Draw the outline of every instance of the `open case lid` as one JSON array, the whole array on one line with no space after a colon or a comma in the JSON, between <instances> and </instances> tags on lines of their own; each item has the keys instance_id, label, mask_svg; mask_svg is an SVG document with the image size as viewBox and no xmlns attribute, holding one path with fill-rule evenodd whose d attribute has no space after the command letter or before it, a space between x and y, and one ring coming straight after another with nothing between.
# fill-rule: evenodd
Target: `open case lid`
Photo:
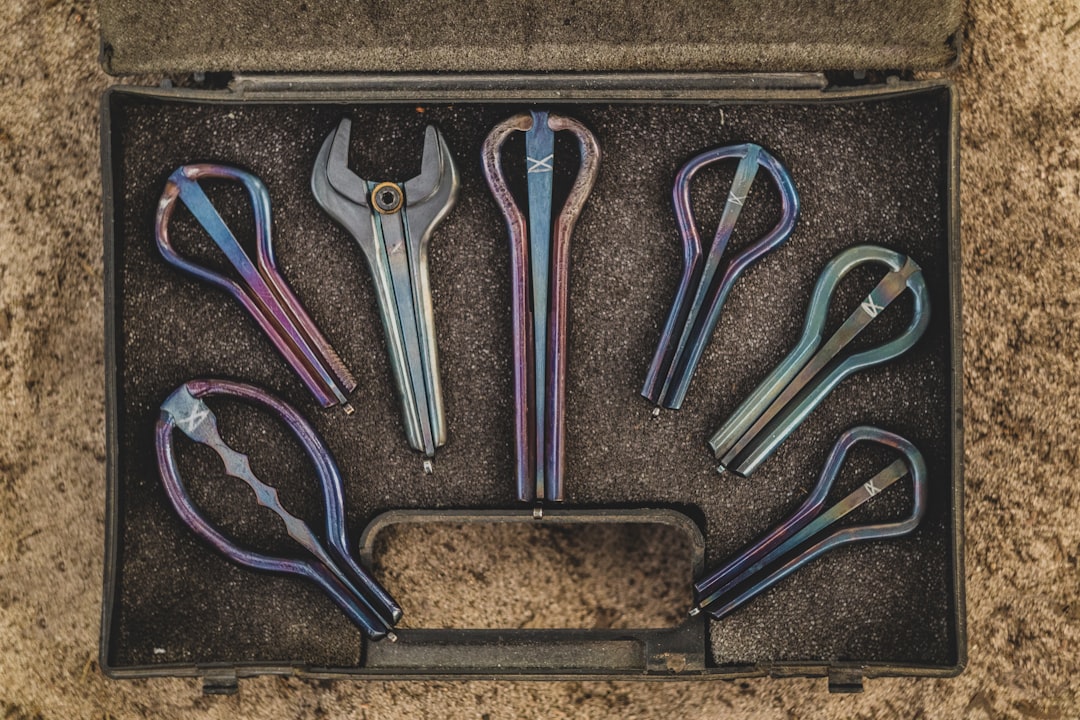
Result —
<instances>
[{"instance_id":1,"label":"open case lid","mask_svg":"<svg viewBox=\"0 0 1080 720\"><path fill-rule=\"evenodd\" d=\"M332 0L193 0L189 2L146 2L142 0L101 0L102 64L108 73L174 72L557 71L754 71L761 72L888 69L941 69L956 57L956 37L962 18L962 0L881 0L871 3L852 0L730 0L723 2L626 3L621 0L554 0L528 3L511 0L407 2Z\"/></svg>"}]
</instances>

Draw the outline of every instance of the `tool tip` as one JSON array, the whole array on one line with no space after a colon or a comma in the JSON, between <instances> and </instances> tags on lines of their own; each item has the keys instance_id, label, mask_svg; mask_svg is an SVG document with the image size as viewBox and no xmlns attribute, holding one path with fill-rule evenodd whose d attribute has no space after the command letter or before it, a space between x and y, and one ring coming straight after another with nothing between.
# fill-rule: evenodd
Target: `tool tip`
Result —
<instances>
[{"instance_id":1,"label":"tool tip","mask_svg":"<svg viewBox=\"0 0 1080 720\"><path fill-rule=\"evenodd\" d=\"M542 506L538 505L533 508L533 518L537 520L542 519L543 515L543 510Z\"/></svg>"},{"instance_id":2,"label":"tool tip","mask_svg":"<svg viewBox=\"0 0 1080 720\"><path fill-rule=\"evenodd\" d=\"M356 409L347 402L346 402L341 405L343 410L346 415L353 415Z\"/></svg>"},{"instance_id":3,"label":"tool tip","mask_svg":"<svg viewBox=\"0 0 1080 720\"><path fill-rule=\"evenodd\" d=\"M433 462L429 459L425 459L423 462L423 472L428 475L433 474Z\"/></svg>"},{"instance_id":4,"label":"tool tip","mask_svg":"<svg viewBox=\"0 0 1080 720\"><path fill-rule=\"evenodd\" d=\"M717 465L716 471L718 475L722 475L725 473L726 469L723 465L719 465L718 467Z\"/></svg>"},{"instance_id":5,"label":"tool tip","mask_svg":"<svg viewBox=\"0 0 1080 720\"><path fill-rule=\"evenodd\" d=\"M398 638L395 633L389 631L386 635L386 639L390 642L395 643L393 642L397 642Z\"/></svg>"},{"instance_id":6,"label":"tool tip","mask_svg":"<svg viewBox=\"0 0 1080 720\"><path fill-rule=\"evenodd\" d=\"M695 606L690 609L688 613L690 617L694 617L698 615L701 611L700 608Z\"/></svg>"},{"instance_id":7,"label":"tool tip","mask_svg":"<svg viewBox=\"0 0 1080 720\"><path fill-rule=\"evenodd\" d=\"M659 418L661 413L661 409L658 405L652 409L651 416L654 418Z\"/></svg>"}]
</instances>

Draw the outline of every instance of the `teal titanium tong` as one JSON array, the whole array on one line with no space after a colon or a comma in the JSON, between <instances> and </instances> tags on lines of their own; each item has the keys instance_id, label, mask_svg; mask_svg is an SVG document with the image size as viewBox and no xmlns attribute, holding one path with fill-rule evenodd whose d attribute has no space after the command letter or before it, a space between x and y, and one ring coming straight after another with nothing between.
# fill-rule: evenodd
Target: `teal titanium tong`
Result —
<instances>
[{"instance_id":1,"label":"teal titanium tong","mask_svg":"<svg viewBox=\"0 0 1080 720\"><path fill-rule=\"evenodd\" d=\"M749 476L795 429L839 382L854 372L894 359L912 347L926 331L930 317L929 294L919 265L903 254L879 246L863 245L847 249L830 261L819 278L813 292L801 339L790 353L728 419L708 442L719 461L721 470L730 470L741 476ZM884 265L890 271L823 345L822 338L831 298L840 280L851 271L864 264ZM914 310L911 322L901 335L879 346L852 354L835 363L837 355L906 289L914 294Z\"/></svg>"}]
</instances>

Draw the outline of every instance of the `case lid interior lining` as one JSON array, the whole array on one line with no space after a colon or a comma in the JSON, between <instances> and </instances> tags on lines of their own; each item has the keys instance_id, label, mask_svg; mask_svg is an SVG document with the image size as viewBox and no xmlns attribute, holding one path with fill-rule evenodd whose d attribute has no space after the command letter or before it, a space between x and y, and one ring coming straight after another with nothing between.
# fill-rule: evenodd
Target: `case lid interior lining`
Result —
<instances>
[{"instance_id":1,"label":"case lid interior lining","mask_svg":"<svg viewBox=\"0 0 1080 720\"><path fill-rule=\"evenodd\" d=\"M440 1L418 4L384 1L312 0L146 3L139 0L103 0L101 11L103 64L110 73L225 71L249 72L488 71L747 71L762 72L881 69L941 69L955 57L953 38L962 20L961 0L889 0L867 4L834 0L732 0L722 3L673 2L638 4L612 0L555 0L539 3L492 0L470 3Z\"/></svg>"}]
</instances>

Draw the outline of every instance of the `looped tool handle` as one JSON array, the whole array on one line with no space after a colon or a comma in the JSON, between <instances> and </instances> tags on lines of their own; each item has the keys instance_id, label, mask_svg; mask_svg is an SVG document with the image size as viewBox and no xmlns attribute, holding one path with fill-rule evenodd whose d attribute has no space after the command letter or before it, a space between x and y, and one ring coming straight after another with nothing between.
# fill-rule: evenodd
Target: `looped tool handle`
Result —
<instances>
[{"instance_id":1,"label":"looped tool handle","mask_svg":"<svg viewBox=\"0 0 1080 720\"><path fill-rule=\"evenodd\" d=\"M699 361L718 322L722 307L736 280L749 266L787 240L794 229L799 213L799 198L790 174L780 161L756 144L746 143L708 150L689 160L677 174L673 189L673 204L683 248L683 269L678 289L646 378L641 395L670 410L681 407ZM714 239L706 258L702 262L702 246L691 203L690 182L701 169L725 159L740 159ZM764 168L781 195L781 217L776 226L762 237L733 256L721 272L721 260L759 168Z\"/></svg>"},{"instance_id":2,"label":"looped tool handle","mask_svg":"<svg viewBox=\"0 0 1080 720\"><path fill-rule=\"evenodd\" d=\"M723 467L743 476L751 474L809 414L840 381L856 371L886 362L906 352L920 339L929 324L930 314L929 292L919 266L909 256L878 246L862 245L847 249L830 261L819 278L813 292L802 335L797 345L735 411L708 442ZM865 264L883 265L890 271L828 341L822 344L823 333L832 297L841 279L854 269ZM839 352L905 290L911 290L914 300L913 318L900 335L878 346L852 354L829 367Z\"/></svg>"},{"instance_id":3,"label":"looped tool handle","mask_svg":"<svg viewBox=\"0 0 1080 720\"><path fill-rule=\"evenodd\" d=\"M401 610L390 596L350 555L346 534L342 479L337 465L313 427L293 408L259 388L241 383L223 380L193 380L182 385L163 403L155 434L158 465L163 486L175 510L189 528L234 562L259 570L300 575L318 583L356 625L375 640L390 635L390 628L401 618ZM281 419L297 439L314 465L323 495L327 550L304 521L289 513L280 503L276 489L263 483L252 471L248 456L229 447L220 435L216 417L201 398L222 395L241 399L268 408ZM312 554L316 561L269 556L243 548L221 532L199 511L180 478L173 443L173 432L177 428L192 440L211 447L223 460L226 474L244 481L253 489L259 504L273 511L282 519L290 537Z\"/></svg>"},{"instance_id":4,"label":"looped tool handle","mask_svg":"<svg viewBox=\"0 0 1080 720\"><path fill-rule=\"evenodd\" d=\"M495 126L484 141L482 156L483 171L493 196L506 220L510 238L514 364L516 479L518 500L563 500L564 419L570 236L594 184L599 169L600 149L594 135L578 120L542 111L516 114ZM579 141L580 167L562 209L553 217L552 192L555 157L555 132L568 131ZM506 140L515 132L525 132L528 216L518 207L503 173L500 154Z\"/></svg>"},{"instance_id":5,"label":"looped tool handle","mask_svg":"<svg viewBox=\"0 0 1080 720\"><path fill-rule=\"evenodd\" d=\"M241 275L257 273L258 269L235 238L198 183L201 179L215 179L239 182L245 189L254 211L258 265L277 270L272 247L270 201L266 186L258 177L236 168L215 164L193 164L179 167L170 175L158 206L156 221L156 239L159 250L167 261L191 274L228 292L252 311L255 306L240 284L222 274L192 262L180 254L173 245L167 228L178 199L185 204Z\"/></svg>"},{"instance_id":6,"label":"looped tool handle","mask_svg":"<svg viewBox=\"0 0 1080 720\"><path fill-rule=\"evenodd\" d=\"M245 308L323 407L342 404L347 413L353 412L345 398L356 386L355 380L278 271L272 243L270 199L266 187L258 177L236 168L214 164L196 164L179 167L170 177L158 205L155 234L158 248L165 261L229 293ZM178 199L182 201L214 241L240 276L242 283L195 263L179 254L172 243L168 229ZM198 182L202 179L218 179L238 182L246 189L255 214L256 258L253 262L213 205Z\"/></svg>"},{"instance_id":7,"label":"looped tool handle","mask_svg":"<svg viewBox=\"0 0 1080 720\"><path fill-rule=\"evenodd\" d=\"M704 610L718 620L825 552L838 546L858 541L883 539L905 535L915 529L925 513L927 498L927 472L924 458L913 444L899 435L875 427L861 426L847 430L833 447L815 488L793 515L713 574L695 584L695 603L692 615ZM898 451L901 457L825 512L820 511L850 449L859 442L870 442L885 445ZM898 521L845 527L823 536L823 531L906 476L912 477L914 501L911 514Z\"/></svg>"}]
</instances>

